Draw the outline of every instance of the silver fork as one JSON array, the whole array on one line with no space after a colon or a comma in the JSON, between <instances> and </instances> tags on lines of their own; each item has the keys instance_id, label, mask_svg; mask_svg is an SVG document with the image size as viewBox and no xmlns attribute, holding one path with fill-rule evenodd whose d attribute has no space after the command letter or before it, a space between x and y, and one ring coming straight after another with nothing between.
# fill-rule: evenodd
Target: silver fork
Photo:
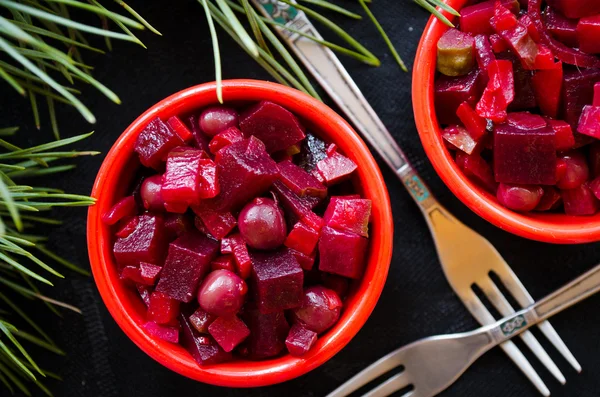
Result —
<instances>
[{"instance_id":1,"label":"silver fork","mask_svg":"<svg viewBox=\"0 0 600 397\"><path fill-rule=\"evenodd\" d=\"M424 215L432 233L444 271L452 287L481 325L491 323L495 320L471 290L471 285L478 284L503 315L515 312L488 276L489 271L495 271L522 308L531 305L534 301L508 265L486 239L461 223L437 202L384 125L334 53L328 48L319 45L298 33L322 39L321 35L302 11L289 4L285 4L276 0L252 0L264 15L294 30L277 27L277 32L364 137L396 174L406 187ZM521 352L511 341L501 346L544 396L549 396L549 390ZM527 333L523 337L536 356L540 359L561 383L565 382L564 376L531 334ZM578 372L581 368L553 328L547 322L540 325L541 330Z\"/></svg>"},{"instance_id":2,"label":"silver fork","mask_svg":"<svg viewBox=\"0 0 600 397\"><path fill-rule=\"evenodd\" d=\"M596 267L538 302L493 324L488 325L471 332L449 335L436 336L420 340L394 351L372 364L331 393L326 397L341 397L346 396L379 377L401 366L404 368L367 393L362 397L384 397L412 385L412 390L405 393L402 397L431 397L446 389L480 356L498 344L504 343L517 334L523 334L530 327L590 296L600 290L600 264Z\"/></svg>"}]
</instances>

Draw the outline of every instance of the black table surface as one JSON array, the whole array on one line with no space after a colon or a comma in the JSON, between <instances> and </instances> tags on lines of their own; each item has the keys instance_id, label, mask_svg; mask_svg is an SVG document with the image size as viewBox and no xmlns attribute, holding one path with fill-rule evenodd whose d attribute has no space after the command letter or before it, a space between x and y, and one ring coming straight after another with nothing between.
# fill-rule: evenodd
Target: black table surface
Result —
<instances>
[{"instance_id":1,"label":"black table surface","mask_svg":"<svg viewBox=\"0 0 600 397\"><path fill-rule=\"evenodd\" d=\"M269 387L242 390L221 388L196 382L170 371L151 359L129 340L108 313L91 278L70 274L66 279L57 281L53 296L80 306L83 316L67 312L61 319L36 309L36 318L67 353L67 357L56 357L42 351L34 351L45 366L61 374L64 380L46 382L57 396L113 397L120 396L322 396L372 362L395 348L426 336L470 330L478 326L444 279L427 226L419 211L395 176L376 155L388 186L395 221L394 252L387 283L377 306L364 327L344 349L321 367L292 381ZM124 103L118 107L89 87L84 87L85 101L98 117L97 125L90 126L71 108L59 105L58 116L63 137L95 130L95 135L76 147L107 152L117 137L139 114L164 97L189 86L213 80L212 50L203 11L199 3L191 0L167 2L136 0L130 4L163 33L163 38L144 31L140 36L149 49L113 41L114 51L104 56L88 54L87 59L95 66L94 75L118 93ZM411 98L411 74L402 72L393 61L376 29L366 19L359 22L327 14L381 58L382 66L375 69L343 56L342 61L364 94L441 202L459 218L489 239L499 250L535 298L540 298L592 267L600 258L599 244L560 246L530 241L499 230L476 215L455 198L435 173L422 148L414 125ZM537 330L532 330L566 376L567 385L561 386L520 341L515 340L555 396L591 397L600 395L600 297L596 296L556 316L551 321L584 369L578 375ZM447 397L494 396L537 396L537 391L500 349L494 349L479 360L449 389L440 395ZM411 1L375 0L372 9L406 61L411 64L428 14ZM55 211L65 222L63 227L52 230L50 245L60 253L85 267L89 267L85 239L86 210L79 208ZM17 140L20 144L40 143L52 139L46 112L42 112L44 126L40 132L35 130L27 100L21 100L4 84L0 101L3 126L20 125L22 130ZM270 79L268 75L219 29L224 78ZM77 169L61 176L48 177L43 183L88 195L103 156L76 160ZM361 12L358 2L342 2L350 9Z\"/></svg>"}]
</instances>

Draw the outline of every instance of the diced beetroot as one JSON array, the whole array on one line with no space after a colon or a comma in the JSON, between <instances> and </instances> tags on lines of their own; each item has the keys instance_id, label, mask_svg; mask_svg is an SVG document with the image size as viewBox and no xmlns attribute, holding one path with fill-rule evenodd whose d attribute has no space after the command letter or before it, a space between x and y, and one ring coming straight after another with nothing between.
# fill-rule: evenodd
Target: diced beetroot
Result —
<instances>
[{"instance_id":1,"label":"diced beetroot","mask_svg":"<svg viewBox=\"0 0 600 397\"><path fill-rule=\"evenodd\" d=\"M273 252L260 252L252 253L252 285L256 303L261 313L272 313L300 306L302 299L303 272L298 262L288 249L284 249Z\"/></svg>"},{"instance_id":2,"label":"diced beetroot","mask_svg":"<svg viewBox=\"0 0 600 397\"><path fill-rule=\"evenodd\" d=\"M539 70L553 69L556 68L556 64L554 55L549 48L539 43L538 48L538 52L535 59L534 65L534 69Z\"/></svg>"},{"instance_id":3,"label":"diced beetroot","mask_svg":"<svg viewBox=\"0 0 600 397\"><path fill-rule=\"evenodd\" d=\"M438 120L441 124L458 124L459 120L456 114L457 108L464 102L468 102L471 106L475 106L483 88L481 83L484 75L480 69L477 69L464 76L455 77L441 76L435 80L434 87L434 91L435 107Z\"/></svg>"},{"instance_id":4,"label":"diced beetroot","mask_svg":"<svg viewBox=\"0 0 600 397\"><path fill-rule=\"evenodd\" d=\"M210 270L210 263L216 256L218 252L218 242L215 241L198 232L190 232L181 236L170 244L167 257L156 290L164 293L175 299L185 302L190 302L194 296L200 279Z\"/></svg>"},{"instance_id":5,"label":"diced beetroot","mask_svg":"<svg viewBox=\"0 0 600 397\"><path fill-rule=\"evenodd\" d=\"M495 195L497 188L497 186L492 169L488 163L478 154L468 155L461 152L457 152L456 159L457 166L464 172L467 177L487 190Z\"/></svg>"},{"instance_id":6,"label":"diced beetroot","mask_svg":"<svg viewBox=\"0 0 600 397\"><path fill-rule=\"evenodd\" d=\"M174 148L184 144L183 140L176 133L172 131L170 127L158 118L154 118L141 132L137 139L133 150L138 153L141 162L144 166L159 169L162 163L166 158L168 153Z\"/></svg>"},{"instance_id":7,"label":"diced beetroot","mask_svg":"<svg viewBox=\"0 0 600 397\"><path fill-rule=\"evenodd\" d=\"M487 124L485 119L480 117L474 110L467 102L463 102L457 110L457 115L467 130L469 134L475 142L479 142L486 134L486 126Z\"/></svg>"},{"instance_id":8,"label":"diced beetroot","mask_svg":"<svg viewBox=\"0 0 600 397\"><path fill-rule=\"evenodd\" d=\"M473 37L470 33L466 33L454 28L452 28L445 31L437 42L437 58L436 56L437 70L442 74L448 76L461 76L466 74L471 71L475 63L474 54L474 41Z\"/></svg>"},{"instance_id":9,"label":"diced beetroot","mask_svg":"<svg viewBox=\"0 0 600 397\"><path fill-rule=\"evenodd\" d=\"M189 322L199 333L204 334L209 334L208 327L217 317L210 314L206 312L199 307L193 314L189 316Z\"/></svg>"},{"instance_id":10,"label":"diced beetroot","mask_svg":"<svg viewBox=\"0 0 600 397\"><path fill-rule=\"evenodd\" d=\"M581 18L578 23L576 31L580 50L589 54L595 54L600 53L600 15L595 15L589 17Z\"/></svg>"},{"instance_id":11,"label":"diced beetroot","mask_svg":"<svg viewBox=\"0 0 600 397\"><path fill-rule=\"evenodd\" d=\"M327 188L322 184L313 176L300 167L288 160L278 163L279 173L279 180L297 195L301 197L308 196L314 196L322 198L327 195Z\"/></svg>"},{"instance_id":12,"label":"diced beetroot","mask_svg":"<svg viewBox=\"0 0 600 397\"><path fill-rule=\"evenodd\" d=\"M308 132L306 133L306 137L302 142L301 147L301 151L299 157L298 165L304 169L308 172L312 171L316 167L317 162L321 160L327 156L326 151L326 146L324 142L320 139L314 135Z\"/></svg>"},{"instance_id":13,"label":"diced beetroot","mask_svg":"<svg viewBox=\"0 0 600 397\"><path fill-rule=\"evenodd\" d=\"M465 7L461 9L459 25L462 31L477 34L484 34L488 35L494 32L490 24L490 21L494 15L496 1L494 0L483 1L483 2ZM502 0L502 5L506 7L515 14L518 14L520 7L518 0Z\"/></svg>"},{"instance_id":14,"label":"diced beetroot","mask_svg":"<svg viewBox=\"0 0 600 397\"><path fill-rule=\"evenodd\" d=\"M176 116L171 116L167 121L167 123L172 130L175 131L184 142L189 142L194 138L192 133L186 125L182 122L180 118Z\"/></svg>"},{"instance_id":15,"label":"diced beetroot","mask_svg":"<svg viewBox=\"0 0 600 397\"><path fill-rule=\"evenodd\" d=\"M501 36L497 34L493 34L489 36L489 38L492 49L494 53L499 54L503 53L509 49L509 45L508 44Z\"/></svg>"},{"instance_id":16,"label":"diced beetroot","mask_svg":"<svg viewBox=\"0 0 600 397\"><path fill-rule=\"evenodd\" d=\"M311 270L313 267L316 257L316 252L312 252L312 253L308 255L293 249L290 249L290 251L294 256L300 265L303 270Z\"/></svg>"},{"instance_id":17,"label":"diced beetroot","mask_svg":"<svg viewBox=\"0 0 600 397\"><path fill-rule=\"evenodd\" d=\"M317 245L319 237L319 232L301 222L297 222L285 240L284 245L289 248L300 252L306 255L311 255Z\"/></svg>"},{"instance_id":18,"label":"diced beetroot","mask_svg":"<svg viewBox=\"0 0 600 397\"><path fill-rule=\"evenodd\" d=\"M167 210L171 212L183 213L189 205L198 205L200 202L200 170L205 155L203 151L187 147L181 147L173 150L169 153L167 160L166 170L163 176L163 183L161 193Z\"/></svg>"},{"instance_id":19,"label":"diced beetroot","mask_svg":"<svg viewBox=\"0 0 600 397\"><path fill-rule=\"evenodd\" d=\"M216 164L210 159L201 159L199 166L199 186L198 191L200 199L205 199L212 198L218 195L220 188L218 180L217 173L218 173Z\"/></svg>"},{"instance_id":20,"label":"diced beetroot","mask_svg":"<svg viewBox=\"0 0 600 397\"><path fill-rule=\"evenodd\" d=\"M600 13L600 3L597 2L597 0L549 0L548 3L551 6L555 8L568 18L578 18L585 17L593 15Z\"/></svg>"},{"instance_id":21,"label":"diced beetroot","mask_svg":"<svg viewBox=\"0 0 600 397\"><path fill-rule=\"evenodd\" d=\"M568 150L573 148L575 144L575 139L570 125L562 120L547 119L548 124L552 127L555 133L556 150L561 151Z\"/></svg>"},{"instance_id":22,"label":"diced beetroot","mask_svg":"<svg viewBox=\"0 0 600 397\"><path fill-rule=\"evenodd\" d=\"M179 328L167 325L160 325L153 321L147 321L143 326L147 333L153 336L168 342L173 343L179 343Z\"/></svg>"},{"instance_id":23,"label":"diced beetroot","mask_svg":"<svg viewBox=\"0 0 600 397\"><path fill-rule=\"evenodd\" d=\"M565 69L563 73L563 85L561 98L562 104L561 118L571 125L574 130L577 128L578 123L583 107L593 102L594 84L600 81L600 70L596 69L581 69Z\"/></svg>"},{"instance_id":24,"label":"diced beetroot","mask_svg":"<svg viewBox=\"0 0 600 397\"><path fill-rule=\"evenodd\" d=\"M197 148L201 150L208 151L209 140L208 138L199 127L199 119L195 116L190 116L188 120L189 126L191 127L191 131L194 138L194 142Z\"/></svg>"},{"instance_id":25,"label":"diced beetroot","mask_svg":"<svg viewBox=\"0 0 600 397\"><path fill-rule=\"evenodd\" d=\"M113 250L117 263L121 266L138 266L139 262L144 262L158 264L162 263L167 249L167 239L164 226L164 221L162 217L158 215L142 215L138 217L138 223L134 231L125 238L118 238L115 242Z\"/></svg>"},{"instance_id":26,"label":"diced beetroot","mask_svg":"<svg viewBox=\"0 0 600 397\"><path fill-rule=\"evenodd\" d=\"M548 126L536 129L522 129L506 124L496 126L494 137L494 161L495 181L510 184L553 185L555 181L556 155L555 138L554 130Z\"/></svg>"},{"instance_id":27,"label":"diced beetroot","mask_svg":"<svg viewBox=\"0 0 600 397\"><path fill-rule=\"evenodd\" d=\"M337 322L341 313L342 301L335 291L331 290L320 285L308 287L304 290L302 302L301 306L293 310L291 318L296 323L319 334L323 333Z\"/></svg>"},{"instance_id":28,"label":"diced beetroot","mask_svg":"<svg viewBox=\"0 0 600 397\"><path fill-rule=\"evenodd\" d=\"M153 321L158 324L166 324L171 322L176 319L179 314L179 308L180 302L158 291L154 291L150 296L150 302L147 315L148 316L148 320Z\"/></svg>"},{"instance_id":29,"label":"diced beetroot","mask_svg":"<svg viewBox=\"0 0 600 397\"><path fill-rule=\"evenodd\" d=\"M237 233L225 238L221 242L221 254L233 254L236 266L237 272L243 279L247 279L251 275L252 261L245 242L242 236L238 233Z\"/></svg>"},{"instance_id":30,"label":"diced beetroot","mask_svg":"<svg viewBox=\"0 0 600 397\"><path fill-rule=\"evenodd\" d=\"M530 16L527 14L522 14L519 18L519 22L527 28L528 33L533 40L537 43L541 42L540 41L540 35L538 30L535 24L532 20Z\"/></svg>"},{"instance_id":31,"label":"diced beetroot","mask_svg":"<svg viewBox=\"0 0 600 397\"><path fill-rule=\"evenodd\" d=\"M199 124L200 128L204 133L206 135L212 137L229 128L238 126L238 114L236 110L225 106L220 105L205 108L199 117Z\"/></svg>"},{"instance_id":32,"label":"diced beetroot","mask_svg":"<svg viewBox=\"0 0 600 397\"><path fill-rule=\"evenodd\" d=\"M531 80L534 89L536 100L542 113L550 117L556 118L558 114L562 90L563 72L562 62L559 61L553 69L541 70L536 71Z\"/></svg>"},{"instance_id":33,"label":"diced beetroot","mask_svg":"<svg viewBox=\"0 0 600 397\"><path fill-rule=\"evenodd\" d=\"M597 199L600 200L600 177L598 177L589 182L589 187L592 192Z\"/></svg>"},{"instance_id":34,"label":"diced beetroot","mask_svg":"<svg viewBox=\"0 0 600 397\"><path fill-rule=\"evenodd\" d=\"M127 196L118 202L108 211L102 215L102 221L108 225L114 225L120 220L128 216L136 215L138 210L136 202L133 196Z\"/></svg>"},{"instance_id":35,"label":"diced beetroot","mask_svg":"<svg viewBox=\"0 0 600 397\"><path fill-rule=\"evenodd\" d=\"M210 334L217 342L221 346L225 352L230 352L250 335L250 331L246 324L236 316L232 316L230 317L220 317L213 321L208 328Z\"/></svg>"},{"instance_id":36,"label":"diced beetroot","mask_svg":"<svg viewBox=\"0 0 600 397\"><path fill-rule=\"evenodd\" d=\"M327 186L333 185L343 181L349 178L353 172L357 169L357 165L350 159L338 153L334 153L331 157L327 157L316 164L316 169L323 177Z\"/></svg>"},{"instance_id":37,"label":"diced beetroot","mask_svg":"<svg viewBox=\"0 0 600 397\"><path fill-rule=\"evenodd\" d=\"M220 132L211 140L209 145L209 149L211 153L215 154L221 149L233 143L243 140L243 134L237 127L232 127Z\"/></svg>"},{"instance_id":38,"label":"diced beetroot","mask_svg":"<svg viewBox=\"0 0 600 397\"><path fill-rule=\"evenodd\" d=\"M149 286L154 285L162 268L159 266L143 262L138 266L140 267L128 266L123 269L121 273L121 279L128 279L136 283Z\"/></svg>"},{"instance_id":39,"label":"diced beetroot","mask_svg":"<svg viewBox=\"0 0 600 397\"><path fill-rule=\"evenodd\" d=\"M590 145L588 157L590 162L590 169L592 177L596 177L600 176L600 142L595 142Z\"/></svg>"},{"instance_id":40,"label":"diced beetroot","mask_svg":"<svg viewBox=\"0 0 600 397\"><path fill-rule=\"evenodd\" d=\"M458 149L468 154L472 154L477 148L477 143L468 132L466 129L460 126L447 126L442 132L442 136L449 145L448 147L453 149Z\"/></svg>"},{"instance_id":41,"label":"diced beetroot","mask_svg":"<svg viewBox=\"0 0 600 397\"><path fill-rule=\"evenodd\" d=\"M507 43L514 54L518 56L524 68L528 70L533 70L535 65L535 61L538 54L538 47L529 34L527 28L519 22L514 27L507 30L498 31L498 33Z\"/></svg>"},{"instance_id":42,"label":"diced beetroot","mask_svg":"<svg viewBox=\"0 0 600 397\"><path fill-rule=\"evenodd\" d=\"M325 212L323 219L326 225L337 230L344 231L357 234L364 237L368 237L368 225L371 213L371 200L367 199L351 199L340 197L331 197L330 202Z\"/></svg>"},{"instance_id":43,"label":"diced beetroot","mask_svg":"<svg viewBox=\"0 0 600 397\"><path fill-rule=\"evenodd\" d=\"M249 357L256 359L260 359L272 357L278 355L284 348L284 342L289 330L289 326L287 322L283 311L266 314L261 313L254 305L246 305L242 317L244 321L250 329L250 334L246 341Z\"/></svg>"},{"instance_id":44,"label":"diced beetroot","mask_svg":"<svg viewBox=\"0 0 600 397\"><path fill-rule=\"evenodd\" d=\"M293 222L301 221L316 230L320 230L322 226L322 219L313 212L312 211L308 202L304 198L300 198L280 182L278 181L273 184L274 190L289 219Z\"/></svg>"},{"instance_id":45,"label":"diced beetroot","mask_svg":"<svg viewBox=\"0 0 600 397\"><path fill-rule=\"evenodd\" d=\"M231 232L236 226L237 222L234 216L229 212L218 212L197 208L193 208L197 216L195 220L196 227L201 230L199 223L206 228L207 231L216 239L221 240Z\"/></svg>"},{"instance_id":46,"label":"diced beetroot","mask_svg":"<svg viewBox=\"0 0 600 397\"><path fill-rule=\"evenodd\" d=\"M332 274L325 273L321 273L321 280L324 286L329 289L337 293L340 298L344 298L348 292L349 286L349 280L344 277Z\"/></svg>"},{"instance_id":47,"label":"diced beetroot","mask_svg":"<svg viewBox=\"0 0 600 397\"><path fill-rule=\"evenodd\" d=\"M489 40L487 35L480 34L475 36L474 40L475 44L475 57L477 61L478 65L481 70L487 70L488 64L496 59Z\"/></svg>"},{"instance_id":48,"label":"diced beetroot","mask_svg":"<svg viewBox=\"0 0 600 397\"><path fill-rule=\"evenodd\" d=\"M286 109L274 103L266 101L262 101L240 115L240 128L246 137L255 136L265 143L266 149L270 153L285 149L299 142L305 137L304 128L296 117Z\"/></svg>"},{"instance_id":49,"label":"diced beetroot","mask_svg":"<svg viewBox=\"0 0 600 397\"><path fill-rule=\"evenodd\" d=\"M285 342L288 351L291 355L299 357L304 355L313 347L317 340L317 333L307 329L295 323L291 328Z\"/></svg>"},{"instance_id":50,"label":"diced beetroot","mask_svg":"<svg viewBox=\"0 0 600 397\"><path fill-rule=\"evenodd\" d=\"M524 68L518 58L509 53L498 54L498 59L503 59L511 61L513 66L514 90L514 99L508 106L508 111L514 111L532 109L537 106L534 88L531 80L532 78L532 72Z\"/></svg>"},{"instance_id":51,"label":"diced beetroot","mask_svg":"<svg viewBox=\"0 0 600 397\"><path fill-rule=\"evenodd\" d=\"M489 64L488 71L489 81L476 107L477 112L481 117L488 118L494 121L499 122L503 121L506 117L506 110L508 106L513 100L515 96L513 68L511 61L505 60L497 60Z\"/></svg>"},{"instance_id":52,"label":"diced beetroot","mask_svg":"<svg viewBox=\"0 0 600 397\"><path fill-rule=\"evenodd\" d=\"M561 191L565 212L568 215L592 215L600 210L600 202L594 194L587 183L585 183L577 188Z\"/></svg>"},{"instance_id":53,"label":"diced beetroot","mask_svg":"<svg viewBox=\"0 0 600 397\"><path fill-rule=\"evenodd\" d=\"M139 218L136 216L129 216L122 219L119 223L119 227L115 235L116 237L123 238L127 237L134 231L137 226L139 222Z\"/></svg>"},{"instance_id":54,"label":"diced beetroot","mask_svg":"<svg viewBox=\"0 0 600 397\"><path fill-rule=\"evenodd\" d=\"M570 47L579 47L577 36L577 27L578 19L570 19L566 17L561 13L556 11L553 7L546 7L545 14L545 25L547 30L554 38Z\"/></svg>"},{"instance_id":55,"label":"diced beetroot","mask_svg":"<svg viewBox=\"0 0 600 397\"><path fill-rule=\"evenodd\" d=\"M207 335L200 334L189 322L183 315L179 317L182 328L181 341L182 346L189 352L197 363L201 365L207 365L216 364L232 360L231 353L225 352L213 338Z\"/></svg>"},{"instance_id":56,"label":"diced beetroot","mask_svg":"<svg viewBox=\"0 0 600 397\"><path fill-rule=\"evenodd\" d=\"M503 6L500 2L496 2L494 9L494 16L490 20L490 24L494 30L494 31L498 32L514 28L517 24L517 19L515 15L507 8Z\"/></svg>"},{"instance_id":57,"label":"diced beetroot","mask_svg":"<svg viewBox=\"0 0 600 397\"><path fill-rule=\"evenodd\" d=\"M365 256L368 243L367 239L356 234L344 231L339 231L327 226L322 229L320 240L318 245L320 258L319 270L326 272L340 275L346 277L357 279L361 277L363 273L365 264Z\"/></svg>"},{"instance_id":58,"label":"diced beetroot","mask_svg":"<svg viewBox=\"0 0 600 397\"><path fill-rule=\"evenodd\" d=\"M561 196L559 192L555 187L551 186L543 186L543 194L538 204L535 209L537 211L547 211L555 208L559 204L561 200Z\"/></svg>"},{"instance_id":59,"label":"diced beetroot","mask_svg":"<svg viewBox=\"0 0 600 397\"><path fill-rule=\"evenodd\" d=\"M229 255L223 255L216 258L211 262L211 271L220 270L220 269L227 270L232 272L236 272L236 268L234 264L234 260L233 256L228 254Z\"/></svg>"},{"instance_id":60,"label":"diced beetroot","mask_svg":"<svg viewBox=\"0 0 600 397\"><path fill-rule=\"evenodd\" d=\"M259 196L269 188L277 176L278 172L277 164L268 155L262 142L254 137L234 143L220 150L215 158L217 165L218 181L220 188L220 194L213 199L203 201L203 207L215 210L226 211L238 209L253 198Z\"/></svg>"},{"instance_id":61,"label":"diced beetroot","mask_svg":"<svg viewBox=\"0 0 600 397\"><path fill-rule=\"evenodd\" d=\"M599 83L595 83L594 88L593 100L592 105L595 106L600 106L600 81Z\"/></svg>"},{"instance_id":62,"label":"diced beetroot","mask_svg":"<svg viewBox=\"0 0 600 397\"><path fill-rule=\"evenodd\" d=\"M547 126L547 122L544 118L539 115L528 112L513 112L508 114L507 118L507 122L509 126L515 127L522 130L536 130Z\"/></svg>"},{"instance_id":63,"label":"diced beetroot","mask_svg":"<svg viewBox=\"0 0 600 397\"><path fill-rule=\"evenodd\" d=\"M564 164L562 172L559 174L557 171L557 177L556 186L560 189L573 189L578 187L591 178L586 157L579 151L569 151L571 152L562 153L558 159L559 166Z\"/></svg>"},{"instance_id":64,"label":"diced beetroot","mask_svg":"<svg viewBox=\"0 0 600 397\"><path fill-rule=\"evenodd\" d=\"M146 306L147 308L150 304L150 298L152 291L151 287L139 284L138 285L137 283L136 288L140 296L140 297Z\"/></svg>"},{"instance_id":65,"label":"diced beetroot","mask_svg":"<svg viewBox=\"0 0 600 397\"><path fill-rule=\"evenodd\" d=\"M537 207L544 192L541 186L537 185L512 185L501 183L500 184L497 191L497 198L500 203L507 208L517 211L524 212L531 211Z\"/></svg>"},{"instance_id":66,"label":"diced beetroot","mask_svg":"<svg viewBox=\"0 0 600 397\"><path fill-rule=\"evenodd\" d=\"M193 231L194 225L191 219L188 215L183 214L179 214L167 213L165 216L165 228L167 232L171 237L171 241L172 240L188 232Z\"/></svg>"},{"instance_id":67,"label":"diced beetroot","mask_svg":"<svg viewBox=\"0 0 600 397\"><path fill-rule=\"evenodd\" d=\"M583 108L577 129L579 133L598 139L600 139L600 106L587 105Z\"/></svg>"}]
</instances>

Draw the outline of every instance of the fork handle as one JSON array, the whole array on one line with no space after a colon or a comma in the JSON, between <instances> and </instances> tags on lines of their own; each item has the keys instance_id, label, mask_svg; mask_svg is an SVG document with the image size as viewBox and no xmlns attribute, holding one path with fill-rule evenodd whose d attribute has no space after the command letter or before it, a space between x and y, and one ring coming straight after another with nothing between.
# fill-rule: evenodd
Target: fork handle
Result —
<instances>
[{"instance_id":1,"label":"fork handle","mask_svg":"<svg viewBox=\"0 0 600 397\"><path fill-rule=\"evenodd\" d=\"M534 325L539 323L560 312L600 291L600 264L589 271L536 303L494 324L489 326L489 330L496 343L501 343L524 331Z\"/></svg>"}]
</instances>

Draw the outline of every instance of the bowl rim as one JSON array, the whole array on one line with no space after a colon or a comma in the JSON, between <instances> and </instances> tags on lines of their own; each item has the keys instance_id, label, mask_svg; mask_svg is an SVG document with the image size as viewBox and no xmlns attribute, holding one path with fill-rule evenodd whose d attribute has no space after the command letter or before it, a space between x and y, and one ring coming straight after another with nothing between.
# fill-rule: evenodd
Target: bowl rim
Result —
<instances>
[{"instance_id":1,"label":"bowl rim","mask_svg":"<svg viewBox=\"0 0 600 397\"><path fill-rule=\"evenodd\" d=\"M151 337L142 330L140 319L136 322L134 306L143 304L128 299L123 283L111 282L119 278L112 258L109 228L101 222L101 214L114 203L109 202L115 194L117 174L132 158L135 139L143 127L153 118L161 114L179 114L187 103L190 110L217 103L215 82L205 83L182 90L160 101L141 114L118 138L103 161L93 186L92 195L98 201L88 209L87 242L93 277L102 298L111 315L129 338L148 355L166 367L185 376L209 384L232 387L253 387L270 385L298 377L321 365L347 345L365 323L375 306L383 289L391 261L393 242L393 220L388 192L379 168L365 143L344 119L323 103L295 89L274 83L255 80L223 80L223 102L239 100L255 101L261 98L276 101L297 114L293 109L301 107L302 111L300 117L321 126L325 134L334 133L338 139L343 136L343 142L334 141L348 155L359 163L358 177L369 197L379 202L374 206L373 223L380 226L372 229L369 255L366 273L371 277L358 285L357 292L346 302L354 309L343 312L339 322L319 339L317 346L302 358L295 358L287 354L282 357L265 361L241 361L200 367L181 347Z\"/></svg>"},{"instance_id":2,"label":"bowl rim","mask_svg":"<svg viewBox=\"0 0 600 397\"><path fill-rule=\"evenodd\" d=\"M436 40L448 27L432 15L427 23L417 49L413 71L412 96L415 121L422 145L436 172L453 193L468 207L477 214L499 228L528 239L557 244L567 244L596 242L600 240L600 213L587 217L578 217L561 214L530 213L526 214L517 213L502 206L497 202L496 198L473 183L459 170L444 144L434 108L433 86L435 74ZM445 0L447 4L458 10L466 4L466 0ZM443 13L452 21L453 16L444 11Z\"/></svg>"}]
</instances>

